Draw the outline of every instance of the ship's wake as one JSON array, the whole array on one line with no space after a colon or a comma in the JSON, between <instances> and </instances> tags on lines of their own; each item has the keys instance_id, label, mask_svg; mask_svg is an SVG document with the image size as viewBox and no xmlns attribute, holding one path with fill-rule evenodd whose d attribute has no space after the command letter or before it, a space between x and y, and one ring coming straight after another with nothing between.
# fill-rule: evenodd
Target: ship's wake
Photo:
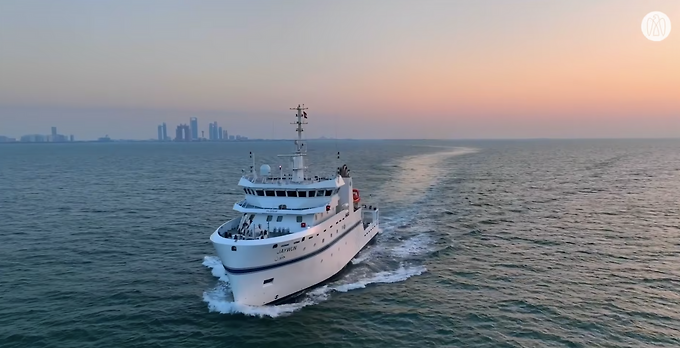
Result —
<instances>
[{"instance_id":1,"label":"ship's wake","mask_svg":"<svg viewBox=\"0 0 680 348\"><path fill-rule=\"evenodd\" d=\"M241 314L260 317L276 317L288 315L305 307L323 302L329 298L333 292L346 292L357 289L361 289L373 284L400 282L427 271L426 267L421 264L424 257L447 247L438 242L435 236L437 225L428 215L435 201L432 196L437 193L434 188L447 171L444 160L448 158L478 152L474 148L455 148L446 151L425 155L403 158L395 164L399 169L396 175L376 196L384 206L393 208L393 212L384 215L381 219L382 234L377 236L376 242L370 244L353 259L349 270L340 278L308 291L287 304L260 306L242 305L234 302L227 277L218 257L214 256L206 256L203 263L219 281L216 287L204 293L203 298L208 305L210 311L228 314Z\"/></svg>"},{"instance_id":2,"label":"ship's wake","mask_svg":"<svg viewBox=\"0 0 680 348\"><path fill-rule=\"evenodd\" d=\"M418 259L448 247L450 245L440 243L435 236L441 227L431 216L434 210L439 209L441 200L435 196L440 193L437 188L442 179L449 177L452 169L447 166L447 160L453 157L476 153L479 149L469 148L448 148L447 150L430 154L402 158L393 163L386 164L398 168L397 175L380 190L380 200L384 206L390 208L390 212L382 211L381 224L383 232L378 238L376 245L361 252L352 262L356 264L371 260L388 258L400 260L411 260Z\"/></svg>"},{"instance_id":3,"label":"ship's wake","mask_svg":"<svg viewBox=\"0 0 680 348\"><path fill-rule=\"evenodd\" d=\"M352 290L364 288L370 284L389 283L401 282L409 278L426 272L426 268L422 266L407 266L402 264L399 268L391 271L384 271L375 273L365 272L349 273L341 278L309 291L297 298L291 303L277 305L255 306L245 305L234 302L229 285L228 279L218 257L214 256L206 256L202 264L211 269L212 275L219 279L217 287L203 293L203 299L208 305L210 311L225 314L241 314L260 317L276 317L288 315L305 307L326 301L333 292L347 292Z\"/></svg>"}]
</instances>

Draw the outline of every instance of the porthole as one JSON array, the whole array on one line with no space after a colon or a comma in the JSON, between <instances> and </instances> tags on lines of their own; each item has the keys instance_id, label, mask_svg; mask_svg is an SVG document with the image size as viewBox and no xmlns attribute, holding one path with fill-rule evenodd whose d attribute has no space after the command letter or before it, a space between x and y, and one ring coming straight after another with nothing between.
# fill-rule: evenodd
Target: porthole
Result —
<instances>
[{"instance_id":1,"label":"porthole","mask_svg":"<svg viewBox=\"0 0 680 348\"><path fill-rule=\"evenodd\" d=\"M273 247L274 249L278 247L278 244L274 244Z\"/></svg>"}]
</instances>

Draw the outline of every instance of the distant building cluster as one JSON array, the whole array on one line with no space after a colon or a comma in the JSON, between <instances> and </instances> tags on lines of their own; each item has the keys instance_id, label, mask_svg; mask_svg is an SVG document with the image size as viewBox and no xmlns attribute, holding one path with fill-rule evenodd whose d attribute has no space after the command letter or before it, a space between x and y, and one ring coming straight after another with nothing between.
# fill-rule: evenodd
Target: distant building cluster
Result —
<instances>
[{"instance_id":1,"label":"distant building cluster","mask_svg":"<svg viewBox=\"0 0 680 348\"><path fill-rule=\"evenodd\" d=\"M20 137L19 142L36 142L41 143L48 142L53 143L74 142L75 140L73 135L68 136L57 133L57 127L51 127L51 132L49 135L35 134L31 134ZM16 142L18 139L4 136L0 136L0 142Z\"/></svg>"},{"instance_id":2,"label":"distant building cluster","mask_svg":"<svg viewBox=\"0 0 680 348\"><path fill-rule=\"evenodd\" d=\"M209 123L208 132L208 138L205 137L205 132L201 130L201 136L199 137L198 121L196 117L191 117L188 124L181 124L176 127L174 139L168 136L167 127L166 123L163 123L157 126L157 141L164 141L186 142L199 141L233 141L248 140L248 137L237 135L231 135L216 122Z\"/></svg>"},{"instance_id":3,"label":"distant building cluster","mask_svg":"<svg viewBox=\"0 0 680 348\"><path fill-rule=\"evenodd\" d=\"M181 142L212 141L235 141L248 140L248 137L237 135L231 135L216 122L209 123L207 138L205 132L201 131L199 137L198 120L196 117L191 117L188 124L181 124L176 127L174 138L168 134L167 124L163 123L157 126L157 141L170 142L170 141ZM0 135L0 143L12 143L16 142L31 143L58 143L75 142L74 135L65 135L59 134L56 127L51 127L51 133L46 135L44 134L32 134L24 135L17 139L12 137L4 136ZM107 135L94 140L98 142L110 142L115 141Z\"/></svg>"}]
</instances>

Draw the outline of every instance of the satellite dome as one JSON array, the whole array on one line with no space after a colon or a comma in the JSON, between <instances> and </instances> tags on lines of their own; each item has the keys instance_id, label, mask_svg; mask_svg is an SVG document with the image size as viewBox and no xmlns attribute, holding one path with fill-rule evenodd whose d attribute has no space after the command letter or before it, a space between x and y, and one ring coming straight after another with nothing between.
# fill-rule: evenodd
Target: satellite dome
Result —
<instances>
[{"instance_id":1,"label":"satellite dome","mask_svg":"<svg viewBox=\"0 0 680 348\"><path fill-rule=\"evenodd\" d=\"M260 168L260 173L262 176L266 176L270 175L271 171L271 167L269 165L265 164L263 164Z\"/></svg>"}]
</instances>

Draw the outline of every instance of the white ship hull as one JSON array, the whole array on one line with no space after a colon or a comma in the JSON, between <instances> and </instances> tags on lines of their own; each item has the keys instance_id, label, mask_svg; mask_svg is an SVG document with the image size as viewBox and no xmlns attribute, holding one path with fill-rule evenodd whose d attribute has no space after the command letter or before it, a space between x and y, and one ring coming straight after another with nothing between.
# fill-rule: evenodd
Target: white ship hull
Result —
<instances>
[{"instance_id":1,"label":"white ship hull","mask_svg":"<svg viewBox=\"0 0 680 348\"><path fill-rule=\"evenodd\" d=\"M365 225L362 220L362 209L352 212L344 210L320 224L309 228L305 231L286 236L256 240L235 240L222 237L219 233L220 229L233 227L233 220L225 224L210 236L219 257L222 261L228 277L235 301L239 303L258 306L276 302L314 286L327 280L341 271L380 231L377 221Z\"/></svg>"}]
</instances>

